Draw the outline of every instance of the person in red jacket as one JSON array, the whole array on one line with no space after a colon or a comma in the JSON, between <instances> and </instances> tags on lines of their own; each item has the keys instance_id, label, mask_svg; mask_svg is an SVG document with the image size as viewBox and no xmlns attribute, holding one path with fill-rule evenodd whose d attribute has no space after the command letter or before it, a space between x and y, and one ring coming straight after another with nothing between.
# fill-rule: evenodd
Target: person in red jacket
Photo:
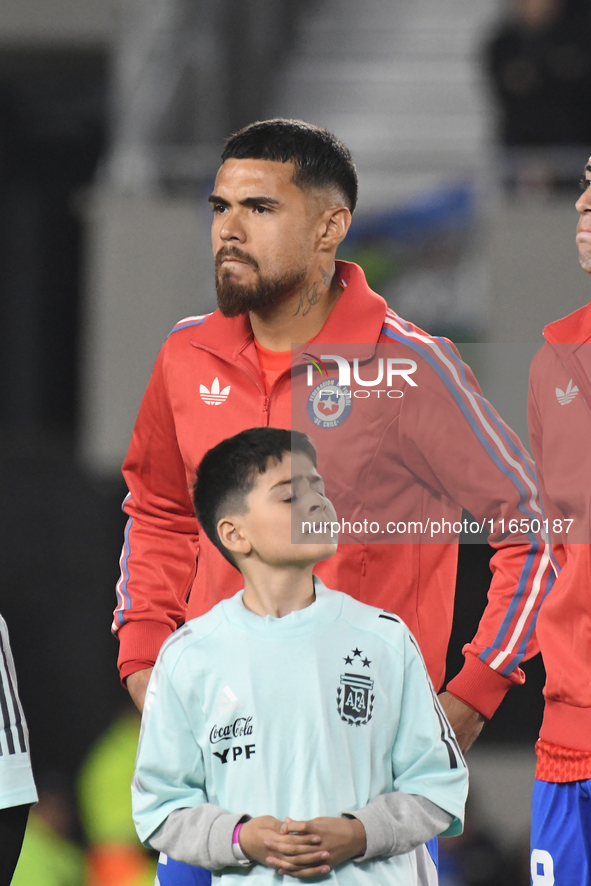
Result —
<instances>
[{"instance_id":1,"label":"person in red jacket","mask_svg":"<svg viewBox=\"0 0 591 886\"><path fill-rule=\"evenodd\" d=\"M252 124L228 140L210 200L213 210L212 237L219 309L209 315L187 318L176 325L159 354L139 412L123 471L130 491L123 506L128 515L113 628L120 640L119 672L140 709L151 669L162 642L185 620L202 614L240 588L240 577L199 530L190 497L196 469L205 452L226 437L252 426L291 427L291 376L306 375L307 357L291 343L304 341L315 354L335 354L340 343L369 343L370 348L388 346L404 365L415 364L421 396L391 400L393 426L357 441L364 466L379 463L397 497L411 484L418 488L427 511L436 502L451 523L460 520L462 506L490 528L495 548L489 602L477 634L465 650L465 665L441 699L463 749L468 748L511 686L525 680L518 663L537 652L534 629L539 604L553 581L547 548L532 536L508 536L506 528L510 519L540 517L533 466L520 442L481 395L476 381L449 341L432 337L401 319L369 288L358 265L334 260L337 248L346 235L357 198L357 176L349 151L326 131L299 121L273 120ZM364 602L397 612L416 635L437 691L442 685L452 618L457 562L457 544L411 542L396 544L342 544L334 558L318 566L317 573L328 586L338 587ZM334 458L346 468L346 447L335 446ZM335 442L347 423L331 429Z\"/></svg>"},{"instance_id":2,"label":"person in red jacket","mask_svg":"<svg viewBox=\"0 0 591 886\"><path fill-rule=\"evenodd\" d=\"M540 611L536 631L546 671L544 716L536 748L537 764L532 804L531 869L534 884L554 883L566 886L591 885L591 456L591 303L546 327L543 332L546 342L531 363L528 416L531 442L536 465L544 513L553 542L552 549L558 573L554 588ZM576 238L581 267L591 274L591 157L582 184L585 190L576 205L579 215Z\"/></svg>"}]
</instances>

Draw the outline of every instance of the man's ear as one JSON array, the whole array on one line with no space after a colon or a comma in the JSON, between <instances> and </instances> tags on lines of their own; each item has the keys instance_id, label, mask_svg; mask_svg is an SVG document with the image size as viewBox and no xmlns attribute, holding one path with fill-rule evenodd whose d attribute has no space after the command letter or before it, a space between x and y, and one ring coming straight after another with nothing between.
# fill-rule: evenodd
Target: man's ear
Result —
<instances>
[{"instance_id":1,"label":"man's ear","mask_svg":"<svg viewBox=\"0 0 591 886\"><path fill-rule=\"evenodd\" d=\"M222 543L230 552L235 553L246 554L250 553L251 545L242 533L238 522L228 517L220 519L217 525L217 531Z\"/></svg>"},{"instance_id":2,"label":"man's ear","mask_svg":"<svg viewBox=\"0 0 591 886\"><path fill-rule=\"evenodd\" d=\"M319 251L328 252L335 252L338 246L345 238L350 226L352 219L350 210L344 206L328 207L322 215L320 231Z\"/></svg>"}]
</instances>

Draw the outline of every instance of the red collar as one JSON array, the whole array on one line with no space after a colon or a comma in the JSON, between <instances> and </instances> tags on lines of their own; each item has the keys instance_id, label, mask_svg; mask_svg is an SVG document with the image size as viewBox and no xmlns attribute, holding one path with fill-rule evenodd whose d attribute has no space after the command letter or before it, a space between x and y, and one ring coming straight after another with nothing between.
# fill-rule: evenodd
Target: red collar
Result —
<instances>
[{"instance_id":1,"label":"red collar","mask_svg":"<svg viewBox=\"0 0 591 886\"><path fill-rule=\"evenodd\" d=\"M581 308L565 317L553 322L544 328L543 335L549 343L564 343L569 345L566 355L572 353L581 344L591 339L591 303Z\"/></svg>"},{"instance_id":2,"label":"red collar","mask_svg":"<svg viewBox=\"0 0 591 886\"><path fill-rule=\"evenodd\" d=\"M332 310L323 327L315 338L322 343L377 343L384 320L387 306L385 300L369 288L363 270L356 264L343 261L336 261L336 275L343 288L343 292ZM217 309L205 323L191 330L196 345L203 335L203 343L213 347L223 356L230 360L235 360L254 339L248 314L226 319Z\"/></svg>"}]
</instances>

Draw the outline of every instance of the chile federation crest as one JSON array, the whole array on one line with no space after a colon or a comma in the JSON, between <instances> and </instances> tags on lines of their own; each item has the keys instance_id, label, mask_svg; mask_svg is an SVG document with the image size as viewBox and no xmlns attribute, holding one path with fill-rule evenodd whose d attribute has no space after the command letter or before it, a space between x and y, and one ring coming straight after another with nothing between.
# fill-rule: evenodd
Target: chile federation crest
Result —
<instances>
[{"instance_id":1,"label":"chile federation crest","mask_svg":"<svg viewBox=\"0 0 591 886\"><path fill-rule=\"evenodd\" d=\"M307 409L309 417L316 426L322 428L329 428L336 427L344 422L349 416L352 405L352 397L349 387L341 386L333 379L326 379L315 387L308 397L307 404Z\"/></svg>"}]
</instances>

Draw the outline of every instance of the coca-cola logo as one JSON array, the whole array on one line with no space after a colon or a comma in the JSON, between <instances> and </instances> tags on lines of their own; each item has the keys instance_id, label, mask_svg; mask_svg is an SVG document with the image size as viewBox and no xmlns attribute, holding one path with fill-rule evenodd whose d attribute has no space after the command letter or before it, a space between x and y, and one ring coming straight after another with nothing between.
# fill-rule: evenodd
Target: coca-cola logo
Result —
<instances>
[{"instance_id":1,"label":"coca-cola logo","mask_svg":"<svg viewBox=\"0 0 591 886\"><path fill-rule=\"evenodd\" d=\"M217 724L212 727L210 734L210 743L216 743L238 737L245 736L249 736L253 734L252 716L247 717L239 717L235 719L233 723L224 726L218 727Z\"/></svg>"}]
</instances>

